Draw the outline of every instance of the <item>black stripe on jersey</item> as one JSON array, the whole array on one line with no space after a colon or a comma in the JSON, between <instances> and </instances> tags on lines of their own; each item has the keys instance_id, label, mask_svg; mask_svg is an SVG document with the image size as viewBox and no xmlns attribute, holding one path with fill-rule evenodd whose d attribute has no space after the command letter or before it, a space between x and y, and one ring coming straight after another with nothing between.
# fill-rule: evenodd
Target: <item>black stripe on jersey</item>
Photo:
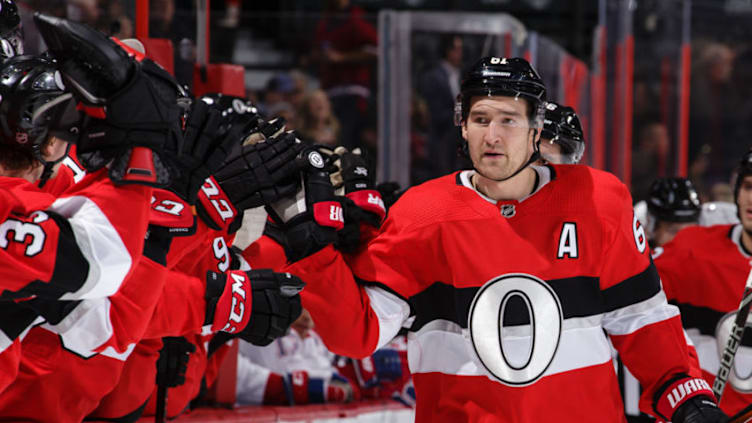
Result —
<instances>
[{"instance_id":1,"label":"black stripe on jersey","mask_svg":"<svg viewBox=\"0 0 752 423\"><path fill-rule=\"evenodd\" d=\"M660 289L655 268L652 264L642 272L606 290L600 291L599 278L583 276L546 281L557 295L561 304L564 319L591 316L618 309L647 299L655 295ZM435 282L426 289L410 298L409 302L416 317L410 331L417 331L429 322L439 319L451 321L463 328L467 328L467 313L474 298L480 287L458 288L442 282ZM510 301L505 311L504 325L519 325L528 324L529 314L522 302Z\"/></svg>"},{"instance_id":2,"label":"black stripe on jersey","mask_svg":"<svg viewBox=\"0 0 752 423\"><path fill-rule=\"evenodd\" d=\"M78 291L84 284L89 272L89 263L82 253L77 243L72 229L67 219L52 211L44 211L59 226L59 235L54 267L52 276L49 282L35 280L14 294L10 293L7 297L16 298L22 298L34 296L51 299L56 299L66 293Z\"/></svg>"},{"instance_id":3,"label":"black stripe on jersey","mask_svg":"<svg viewBox=\"0 0 752 423\"><path fill-rule=\"evenodd\" d=\"M613 286L606 289L602 292L606 312L611 311L639 302L646 300L654 296L661 290L660 281L657 270L651 259L649 266L643 271Z\"/></svg>"},{"instance_id":4,"label":"black stripe on jersey","mask_svg":"<svg viewBox=\"0 0 752 423\"><path fill-rule=\"evenodd\" d=\"M36 298L27 302L29 306L45 319L50 324L55 325L59 323L75 309L81 301L65 301L49 300L38 298Z\"/></svg>"},{"instance_id":5,"label":"black stripe on jersey","mask_svg":"<svg viewBox=\"0 0 752 423\"><path fill-rule=\"evenodd\" d=\"M25 330L31 326L38 316L37 312L30 308L23 302L17 303L13 301L0 301L0 329L9 339L14 340Z\"/></svg>"},{"instance_id":6,"label":"black stripe on jersey","mask_svg":"<svg viewBox=\"0 0 752 423\"><path fill-rule=\"evenodd\" d=\"M704 335L715 336L716 327L719 321L726 313L715 310L708 307L698 306L686 303L679 303L673 300L669 302L680 309L682 324L684 328L696 328Z\"/></svg>"}]
</instances>

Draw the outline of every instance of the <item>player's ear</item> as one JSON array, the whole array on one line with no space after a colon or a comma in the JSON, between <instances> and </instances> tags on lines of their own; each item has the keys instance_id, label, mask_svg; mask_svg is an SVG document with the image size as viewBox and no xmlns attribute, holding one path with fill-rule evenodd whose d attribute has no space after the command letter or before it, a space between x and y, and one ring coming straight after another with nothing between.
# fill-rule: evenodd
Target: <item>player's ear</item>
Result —
<instances>
[{"instance_id":1,"label":"player's ear","mask_svg":"<svg viewBox=\"0 0 752 423\"><path fill-rule=\"evenodd\" d=\"M462 137L466 142L467 140L467 120L463 120L461 124L461 133Z\"/></svg>"}]
</instances>

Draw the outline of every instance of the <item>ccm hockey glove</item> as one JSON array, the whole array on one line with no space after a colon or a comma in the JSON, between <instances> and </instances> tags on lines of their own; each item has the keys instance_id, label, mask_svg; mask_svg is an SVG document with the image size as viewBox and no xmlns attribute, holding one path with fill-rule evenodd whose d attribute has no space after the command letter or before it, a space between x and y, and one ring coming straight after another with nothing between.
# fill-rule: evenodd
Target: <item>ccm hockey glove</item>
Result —
<instances>
[{"instance_id":1,"label":"ccm hockey glove","mask_svg":"<svg viewBox=\"0 0 752 423\"><path fill-rule=\"evenodd\" d=\"M703 378L693 378L686 375L678 375L667 382L656 391L654 398L654 408L660 418L673 423L723 423L728 421L728 417L718 408L711 387Z\"/></svg>"},{"instance_id":2,"label":"ccm hockey glove","mask_svg":"<svg viewBox=\"0 0 752 423\"><path fill-rule=\"evenodd\" d=\"M320 250L326 246L335 242L337 237L336 232L344 227L344 218L342 208L334 194L334 188L330 179L330 173L335 169L316 147L309 147L298 155L296 160L302 170L301 185L295 195L277 201L266 207L270 217L284 235L284 239L281 243L290 262L298 261Z\"/></svg>"},{"instance_id":3,"label":"ccm hockey glove","mask_svg":"<svg viewBox=\"0 0 752 423\"><path fill-rule=\"evenodd\" d=\"M176 158L183 142L181 119L189 103L187 94L172 76L155 63L134 50L125 51L125 47L86 25L37 13L34 20L49 49L50 55L57 60L67 87L78 101L85 114L77 144L77 155L83 166L92 172L108 165L111 179L119 183L137 183L165 188L180 171Z\"/></svg>"},{"instance_id":4,"label":"ccm hockey glove","mask_svg":"<svg viewBox=\"0 0 752 423\"><path fill-rule=\"evenodd\" d=\"M251 137L260 136L265 141L236 147L229 155L220 170L215 171L212 177L207 178L199 193L198 213L209 226L215 229L224 229L234 222L239 223L242 218L242 211L252 208L271 203L285 196L292 196L298 188L297 176L300 171L299 164L294 161L303 148L292 133L281 132L285 121L278 120L268 124L263 124L260 130L250 135ZM231 233L237 228L230 228Z\"/></svg>"},{"instance_id":5,"label":"ccm hockey glove","mask_svg":"<svg viewBox=\"0 0 752 423\"><path fill-rule=\"evenodd\" d=\"M221 331L236 335L255 345L267 345L280 336L284 335L292 322L300 315L301 309L299 293L305 285L299 278L286 273L276 273L267 269L245 271L232 270L225 273L207 272L206 309L205 325L211 325L211 331Z\"/></svg>"}]
</instances>

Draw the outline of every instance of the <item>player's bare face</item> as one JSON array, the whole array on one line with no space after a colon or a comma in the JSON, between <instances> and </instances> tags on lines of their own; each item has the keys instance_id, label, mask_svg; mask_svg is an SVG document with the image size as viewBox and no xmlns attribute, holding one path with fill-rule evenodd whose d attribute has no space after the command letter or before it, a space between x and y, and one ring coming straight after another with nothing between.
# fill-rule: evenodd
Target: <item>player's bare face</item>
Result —
<instances>
[{"instance_id":1,"label":"player's bare face","mask_svg":"<svg viewBox=\"0 0 752 423\"><path fill-rule=\"evenodd\" d=\"M752 233L752 176L746 176L742 181L739 192L737 204L742 225L747 233Z\"/></svg>"},{"instance_id":2,"label":"player's bare face","mask_svg":"<svg viewBox=\"0 0 752 423\"><path fill-rule=\"evenodd\" d=\"M462 127L463 138L467 141L470 157L476 170L487 178L500 180L509 177L527 161L533 152L533 139L535 131L531 130L527 115L527 104L525 100L508 97L495 96L473 98L468 117Z\"/></svg>"}]
</instances>

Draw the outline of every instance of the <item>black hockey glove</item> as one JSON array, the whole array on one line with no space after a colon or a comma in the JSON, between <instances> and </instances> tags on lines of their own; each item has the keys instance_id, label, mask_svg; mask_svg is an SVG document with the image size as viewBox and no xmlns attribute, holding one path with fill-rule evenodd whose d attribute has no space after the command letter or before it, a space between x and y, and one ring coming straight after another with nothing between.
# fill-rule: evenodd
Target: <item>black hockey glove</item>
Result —
<instances>
[{"instance_id":1,"label":"black hockey glove","mask_svg":"<svg viewBox=\"0 0 752 423\"><path fill-rule=\"evenodd\" d=\"M703 378L693 378L686 375L678 375L667 382L656 391L654 398L654 408L660 418L673 423L724 423L728 421L728 417L718 408L711 387Z\"/></svg>"},{"instance_id":2,"label":"black hockey glove","mask_svg":"<svg viewBox=\"0 0 752 423\"><path fill-rule=\"evenodd\" d=\"M286 334L289 327L300 315L302 311L299 292L304 288L305 283L297 277L288 273L277 273L267 269L260 269L247 272L252 281L253 295L253 309L250 323L237 335L242 339L255 345L262 346L268 345L274 340Z\"/></svg>"},{"instance_id":3,"label":"black hockey glove","mask_svg":"<svg viewBox=\"0 0 752 423\"><path fill-rule=\"evenodd\" d=\"M207 276L205 325L211 325L212 331L221 331L236 335L243 339L256 345L266 345L286 333L288 327L301 314L301 309L299 293L305 285L300 279L287 273L276 273L267 269L246 271L229 271L225 273L208 272Z\"/></svg>"},{"instance_id":4,"label":"black hockey glove","mask_svg":"<svg viewBox=\"0 0 752 423\"><path fill-rule=\"evenodd\" d=\"M334 245L338 250L349 253L355 251L360 245L363 237L361 231L361 224L365 223L376 229L380 227L386 212L380 192L373 188L372 173L365 159L357 148L352 153L343 147L337 147L331 154L331 159L337 168L336 172L332 175L332 179L338 199L343 207L345 224L343 229L337 232L337 240Z\"/></svg>"},{"instance_id":5,"label":"black hockey glove","mask_svg":"<svg viewBox=\"0 0 752 423\"><path fill-rule=\"evenodd\" d=\"M375 189L380 193L383 200L386 209L389 210L391 207L399 198L404 192L400 186L397 182L389 181L391 182L384 182L376 185Z\"/></svg>"},{"instance_id":6,"label":"black hockey glove","mask_svg":"<svg viewBox=\"0 0 752 423\"><path fill-rule=\"evenodd\" d=\"M49 53L60 63L60 71L68 88L84 109L85 115L77 145L77 156L88 171L95 171L109 164L110 179L119 183L136 183L160 187L166 187L172 178L179 174L177 158L183 140L181 119L189 101L186 93L172 76L157 64L134 51L132 57L120 46L100 32L82 24L36 13L34 20L49 49Z\"/></svg>"},{"instance_id":7,"label":"black hockey glove","mask_svg":"<svg viewBox=\"0 0 752 423\"><path fill-rule=\"evenodd\" d=\"M272 203L283 197L293 195L298 188L299 163L294 159L299 155L303 148L292 133L283 132L284 120L277 120L267 124L263 124L257 132L249 135L253 137L258 136L265 141L234 148L221 168L215 172L212 177L206 180L199 193L198 213L206 223L214 229L226 228L232 223L236 223L227 231L232 232L239 226L244 210Z\"/></svg>"},{"instance_id":8,"label":"black hockey glove","mask_svg":"<svg viewBox=\"0 0 752 423\"><path fill-rule=\"evenodd\" d=\"M187 369L190 355L196 351L196 347L184 337L162 337L163 346L159 353L159 357L157 361L157 369L156 384L168 387L176 387L185 384L185 376Z\"/></svg>"},{"instance_id":9,"label":"black hockey glove","mask_svg":"<svg viewBox=\"0 0 752 423\"><path fill-rule=\"evenodd\" d=\"M284 233L284 241L282 245L289 261L293 262L298 261L320 250L326 246L335 242L337 237L336 232L344 227L344 217L342 207L334 195L334 188L330 179L330 173L335 170L327 158L315 147L307 147L296 159L302 169L302 183L295 195L280 200L267 207L267 211L274 222Z\"/></svg>"}]
</instances>

